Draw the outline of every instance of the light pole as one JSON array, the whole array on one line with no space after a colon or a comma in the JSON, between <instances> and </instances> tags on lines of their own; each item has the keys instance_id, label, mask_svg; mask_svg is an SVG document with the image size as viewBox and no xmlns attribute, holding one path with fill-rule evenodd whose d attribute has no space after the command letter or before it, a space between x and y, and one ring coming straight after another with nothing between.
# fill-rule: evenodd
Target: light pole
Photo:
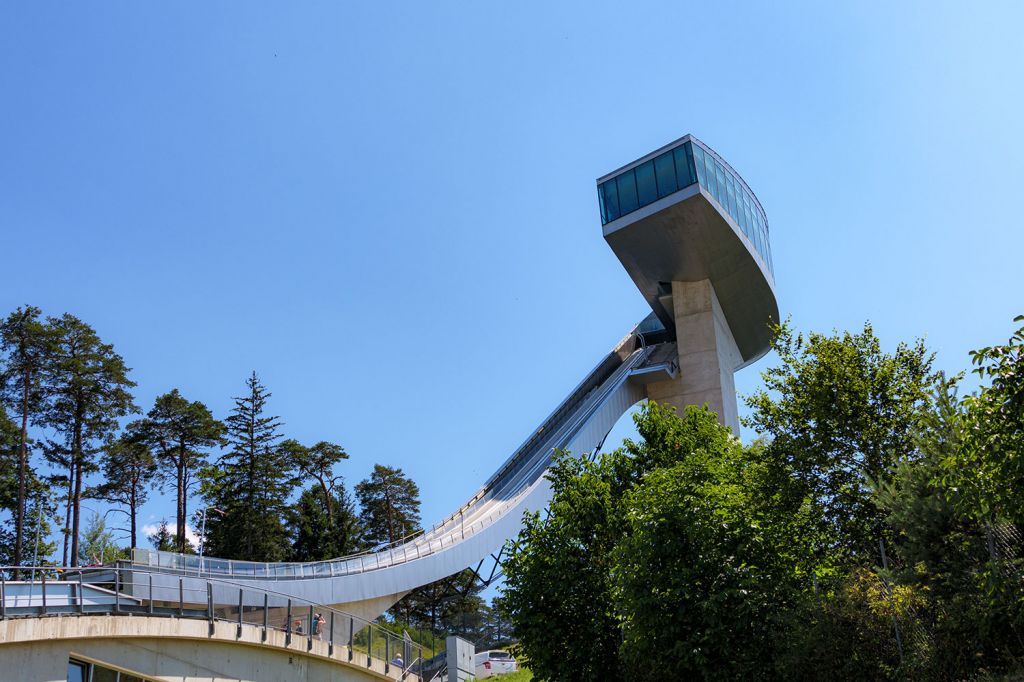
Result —
<instances>
[{"instance_id":1,"label":"light pole","mask_svg":"<svg viewBox=\"0 0 1024 682\"><path fill-rule=\"evenodd\" d=\"M203 571L204 565L205 535L207 512L209 510L217 513L223 516L227 514L224 511L218 508L210 506L202 509L201 518L201 529L199 551L199 574L201 575Z\"/></svg>"}]
</instances>

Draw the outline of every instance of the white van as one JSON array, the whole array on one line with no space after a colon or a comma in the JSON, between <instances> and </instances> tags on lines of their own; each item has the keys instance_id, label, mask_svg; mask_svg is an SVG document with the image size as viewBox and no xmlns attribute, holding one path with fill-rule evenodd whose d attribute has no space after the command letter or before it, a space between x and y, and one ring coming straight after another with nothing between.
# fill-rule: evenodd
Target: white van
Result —
<instances>
[{"instance_id":1,"label":"white van","mask_svg":"<svg viewBox=\"0 0 1024 682\"><path fill-rule=\"evenodd\" d=\"M501 675L517 671L517 665L515 660L507 651L497 650L490 650L475 654L475 675L476 679L483 679L498 675Z\"/></svg>"}]
</instances>

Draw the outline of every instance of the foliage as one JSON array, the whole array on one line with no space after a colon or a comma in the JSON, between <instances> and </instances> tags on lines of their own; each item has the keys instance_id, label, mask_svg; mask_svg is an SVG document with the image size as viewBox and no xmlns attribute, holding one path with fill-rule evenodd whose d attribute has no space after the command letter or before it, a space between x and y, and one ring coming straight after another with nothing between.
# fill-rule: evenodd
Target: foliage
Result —
<instances>
[{"instance_id":1,"label":"foliage","mask_svg":"<svg viewBox=\"0 0 1024 682\"><path fill-rule=\"evenodd\" d=\"M30 460L28 426L40 422L46 404L47 388L43 380L46 367L51 363L54 348L53 329L41 320L41 310L32 306L24 306L17 309L0 323L0 352L7 360L0 368L0 411L6 408L18 417L20 427L17 431L17 456L13 466L7 471L16 472L16 490L13 503L4 507L11 510L15 528L10 543L3 543L14 548L9 562L20 566L23 561L23 548L27 540L25 532L26 514L26 502L31 479L37 486L42 483L35 475Z\"/></svg>"},{"instance_id":2,"label":"foliage","mask_svg":"<svg viewBox=\"0 0 1024 682\"><path fill-rule=\"evenodd\" d=\"M769 438L774 457L787 464L791 479L800 485L814 504L823 536L830 539L829 546L819 548L855 565L874 560L878 539L885 530L884 519L873 502L872 486L889 479L896 463L914 455L914 436L918 415L927 404L935 377L931 368L933 358L921 340L899 344L894 354L884 353L870 323L860 333L794 334L788 323L776 328L772 347L781 362L762 373L765 386L746 398L753 414L743 422Z\"/></svg>"},{"instance_id":3,"label":"foliage","mask_svg":"<svg viewBox=\"0 0 1024 682\"><path fill-rule=\"evenodd\" d=\"M51 397L41 421L56 432L58 438L48 443L48 457L58 465L66 468L67 497L65 531L65 561L68 557L69 539L71 564L76 566L81 554L79 550L80 505L84 490L86 475L96 469L95 456L118 428L118 419L136 411L129 389L136 385L128 377L129 369L111 345L103 342L90 326L72 315L66 314L59 318L50 318L49 322L54 334L54 357L47 369L47 379Z\"/></svg>"},{"instance_id":4,"label":"foliage","mask_svg":"<svg viewBox=\"0 0 1024 682\"><path fill-rule=\"evenodd\" d=\"M560 452L547 474L553 492L548 516L530 512L524 516L522 529L504 565L506 579L504 604L517 636L538 680L625 680L618 653L621 638L618 618L614 613L610 574L611 552L618 537L612 486L615 473L608 456L596 462L575 458Z\"/></svg>"},{"instance_id":5,"label":"foliage","mask_svg":"<svg viewBox=\"0 0 1024 682\"><path fill-rule=\"evenodd\" d=\"M366 542L370 545L392 544L420 529L420 511L419 487L399 469L376 464L370 476L358 484L355 489L361 510Z\"/></svg>"},{"instance_id":6,"label":"foliage","mask_svg":"<svg viewBox=\"0 0 1024 682\"><path fill-rule=\"evenodd\" d=\"M94 513L84 528L79 549L79 558L81 565L97 565L110 563L120 559L129 558L129 552L124 548L118 547L112 533L107 530L105 519L98 514Z\"/></svg>"},{"instance_id":7,"label":"foliage","mask_svg":"<svg viewBox=\"0 0 1024 682\"><path fill-rule=\"evenodd\" d=\"M350 495L339 480L330 495L331 505L327 506L324 502L321 488L316 484L303 491L293 509L293 531L295 535L292 547L291 561L320 561L348 555L357 552L362 546L362 528ZM328 512L333 508L333 516Z\"/></svg>"},{"instance_id":8,"label":"foliage","mask_svg":"<svg viewBox=\"0 0 1024 682\"><path fill-rule=\"evenodd\" d=\"M137 429L129 428L118 438L107 445L104 450L102 460L103 483L90 492L89 496L106 500L121 507L120 511L128 517L130 547L137 547L137 516L139 508L147 501L150 488L156 472L156 462L151 451Z\"/></svg>"},{"instance_id":9,"label":"foliage","mask_svg":"<svg viewBox=\"0 0 1024 682\"><path fill-rule=\"evenodd\" d=\"M291 548L284 522L288 514L287 500L295 484L294 467L286 451L279 447L279 417L265 415L267 401L271 396L254 372L247 381L248 394L235 399L235 407L226 422L229 451L220 458L217 464L203 470L203 494L206 500L224 514L208 514L206 521L206 554L227 558L257 561L280 561L287 558Z\"/></svg>"},{"instance_id":10,"label":"foliage","mask_svg":"<svg viewBox=\"0 0 1024 682\"><path fill-rule=\"evenodd\" d=\"M151 544L157 551L176 552L180 551L176 536L170 532L166 519L162 519L156 531L146 537ZM186 537L186 543L183 554L196 554L196 549Z\"/></svg>"},{"instance_id":11,"label":"foliage","mask_svg":"<svg viewBox=\"0 0 1024 682\"><path fill-rule=\"evenodd\" d=\"M1020 326L1005 344L983 348L971 353L975 373L990 383L965 400L966 417L963 446L957 454L948 458L948 484L957 488L962 496L961 509L982 521L1006 520L1024 528L1024 403L1024 326ZM1024 322L1024 315L1013 320L1018 323Z\"/></svg>"},{"instance_id":12,"label":"foliage","mask_svg":"<svg viewBox=\"0 0 1024 682\"><path fill-rule=\"evenodd\" d=\"M195 477L201 467L206 464L205 450L222 443L225 426L213 417L212 412L200 401L187 401L176 388L168 393L157 397L152 408L144 419L130 425L128 430L138 432L139 439L149 445L157 454L158 469L161 482L172 486L176 494L176 551L183 552L187 541L186 537L187 505L189 493L195 484Z\"/></svg>"}]
</instances>

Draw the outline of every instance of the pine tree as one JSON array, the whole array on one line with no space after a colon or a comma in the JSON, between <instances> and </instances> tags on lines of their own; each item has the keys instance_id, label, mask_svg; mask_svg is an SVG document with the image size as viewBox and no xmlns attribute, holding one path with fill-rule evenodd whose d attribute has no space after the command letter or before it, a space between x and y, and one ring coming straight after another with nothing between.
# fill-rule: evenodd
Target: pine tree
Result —
<instances>
[{"instance_id":1,"label":"pine tree","mask_svg":"<svg viewBox=\"0 0 1024 682\"><path fill-rule=\"evenodd\" d=\"M103 343L91 327L72 315L66 314L59 318L50 318L49 323L55 334L54 359L47 368L47 379L51 392L51 398L42 421L57 432L59 440L51 441L48 448L55 461L67 467L67 512L65 524L65 561L68 557L68 543L70 538L70 561L76 566L79 559L80 504L87 474L95 470L94 456L118 427L118 419L137 410L128 389L135 385L128 377L129 369L111 345Z\"/></svg>"},{"instance_id":2,"label":"pine tree","mask_svg":"<svg viewBox=\"0 0 1024 682\"><path fill-rule=\"evenodd\" d=\"M356 485L356 494L362 510L362 516L366 532L366 541L374 545L391 544L420 530L420 503L418 486L398 468L392 468L377 464L369 478Z\"/></svg>"},{"instance_id":3,"label":"pine tree","mask_svg":"<svg viewBox=\"0 0 1024 682\"><path fill-rule=\"evenodd\" d=\"M119 548L112 533L107 529L104 517L94 513L83 530L78 559L85 565L92 565L107 564L126 557L127 553L124 548Z\"/></svg>"},{"instance_id":4,"label":"pine tree","mask_svg":"<svg viewBox=\"0 0 1024 682\"><path fill-rule=\"evenodd\" d=\"M329 521L333 525L335 489L344 478L333 471L336 464L349 458L343 447L337 444L321 441L310 447L304 446L296 440L290 439L281 443L281 449L290 457L301 474L316 481Z\"/></svg>"},{"instance_id":5,"label":"pine tree","mask_svg":"<svg viewBox=\"0 0 1024 682\"><path fill-rule=\"evenodd\" d=\"M147 501L149 491L156 473L156 462L153 455L138 429L130 426L121 436L107 445L104 449L102 463L104 482L94 490L90 496L112 502L123 508L117 509L128 517L131 548L137 547L137 515L139 507Z\"/></svg>"},{"instance_id":6,"label":"pine tree","mask_svg":"<svg viewBox=\"0 0 1024 682\"><path fill-rule=\"evenodd\" d=\"M25 544L26 497L31 473L28 426L38 421L44 408L46 393L43 378L45 366L50 362L53 349L53 331L40 320L41 310L31 306L24 306L17 309L0 323L0 349L7 357L6 365L0 373L0 403L12 410L20 422L16 468L17 486L16 501L11 511L15 526L12 563L20 566L23 560L22 549Z\"/></svg>"},{"instance_id":7,"label":"pine tree","mask_svg":"<svg viewBox=\"0 0 1024 682\"><path fill-rule=\"evenodd\" d=\"M177 389L157 397L146 418L136 425L141 437L155 450L162 482L173 484L176 494L176 551L185 552L186 538L187 504L189 492L195 485L195 477L201 467L206 464L205 450L222 442L225 427L223 423L215 419L209 409L200 401L190 402L182 396Z\"/></svg>"},{"instance_id":8,"label":"pine tree","mask_svg":"<svg viewBox=\"0 0 1024 682\"><path fill-rule=\"evenodd\" d=\"M292 561L322 561L351 554L361 549L361 527L350 495L342 483L338 482L331 492L333 516L323 501L322 491L318 485L311 486L303 492L294 506L293 523L295 538L292 549Z\"/></svg>"},{"instance_id":9,"label":"pine tree","mask_svg":"<svg viewBox=\"0 0 1024 682\"><path fill-rule=\"evenodd\" d=\"M157 551L162 551L169 552L178 551L178 546L175 537L170 533L166 519L162 519L156 532L150 534L147 538Z\"/></svg>"},{"instance_id":10,"label":"pine tree","mask_svg":"<svg viewBox=\"0 0 1024 682\"><path fill-rule=\"evenodd\" d=\"M226 421L229 452L221 457L215 467L207 467L203 472L203 494L209 503L223 511L223 515L207 515L207 555L256 561L279 561L286 558L290 550L287 531L284 521L288 513L287 500L294 487L293 465L286 451L279 446L281 424L277 416L265 416L267 399L271 397L254 372L247 382L248 394L235 399L235 407Z\"/></svg>"}]
</instances>

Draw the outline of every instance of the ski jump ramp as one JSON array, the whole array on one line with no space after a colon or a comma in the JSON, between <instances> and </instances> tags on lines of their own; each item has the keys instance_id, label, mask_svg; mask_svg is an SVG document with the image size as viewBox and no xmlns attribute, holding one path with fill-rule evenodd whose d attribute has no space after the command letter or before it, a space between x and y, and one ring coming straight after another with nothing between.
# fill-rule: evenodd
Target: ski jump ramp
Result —
<instances>
[{"instance_id":1,"label":"ski jump ramp","mask_svg":"<svg viewBox=\"0 0 1024 682\"><path fill-rule=\"evenodd\" d=\"M369 620L381 614L412 589L460 572L517 537L524 512L544 510L551 496L545 475L557 448L579 455L595 453L619 418L640 400L651 399L677 406L708 404L738 435L738 422L733 373L764 355L770 347L770 323L779 320L766 216L759 202L738 174L708 146L688 135L597 180L604 236L654 311L619 342L465 504L433 528L377 551L314 563L268 563L230 560L134 549L132 569L153 575L153 586L187 588L209 576L330 606Z\"/></svg>"}]
</instances>

